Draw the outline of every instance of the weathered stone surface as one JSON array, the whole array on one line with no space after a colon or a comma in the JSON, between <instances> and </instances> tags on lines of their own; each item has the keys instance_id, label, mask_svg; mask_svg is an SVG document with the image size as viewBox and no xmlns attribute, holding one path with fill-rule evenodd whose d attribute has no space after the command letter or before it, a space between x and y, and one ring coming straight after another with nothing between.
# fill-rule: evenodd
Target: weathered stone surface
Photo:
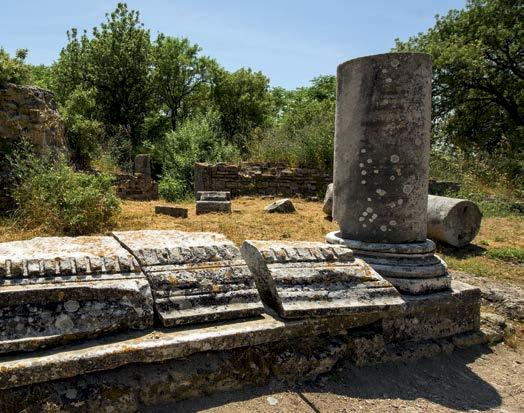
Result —
<instances>
[{"instance_id":1,"label":"weathered stone surface","mask_svg":"<svg viewBox=\"0 0 524 413\"><path fill-rule=\"evenodd\" d=\"M294 168L285 163L242 162L238 164L214 164L199 163L195 164L195 174L194 185L195 191L213 191L230 190L233 197L245 195L276 196L284 197L301 196L306 198L318 196L319 193L323 193L328 185L332 180L332 171L328 169Z\"/></svg>"},{"instance_id":2,"label":"weathered stone surface","mask_svg":"<svg viewBox=\"0 0 524 413\"><path fill-rule=\"evenodd\" d=\"M326 239L328 243L336 245L343 245L350 248L356 256L362 259L376 271L390 282L401 292L411 294L422 294L449 289L451 281L445 262L435 254L435 243L429 239L424 242L417 242L400 244L382 243L370 243L342 238L337 230L326 235Z\"/></svg>"},{"instance_id":3,"label":"weathered stone surface","mask_svg":"<svg viewBox=\"0 0 524 413\"><path fill-rule=\"evenodd\" d=\"M28 140L41 150L64 151L66 147L64 137L64 127L59 115L53 93L47 90L32 86L25 86L8 83L0 86L0 149L7 143L20 141L23 137Z\"/></svg>"},{"instance_id":4,"label":"weathered stone surface","mask_svg":"<svg viewBox=\"0 0 524 413\"><path fill-rule=\"evenodd\" d=\"M115 232L114 236L138 259L151 285L157 313L163 326L168 326L254 316L263 312L263 307L252 276L237 247L223 235L214 233L195 232L191 233L171 230L146 230L142 231Z\"/></svg>"},{"instance_id":5,"label":"weathered stone surface","mask_svg":"<svg viewBox=\"0 0 524 413\"><path fill-rule=\"evenodd\" d=\"M296 211L296 210L291 200L287 198L279 200L273 202L265 207L264 210L265 211L269 213L292 213Z\"/></svg>"},{"instance_id":6,"label":"weathered stone surface","mask_svg":"<svg viewBox=\"0 0 524 413\"><path fill-rule=\"evenodd\" d=\"M198 191L196 194L196 213L197 215L216 212L229 213L231 212L231 196L230 192L222 191Z\"/></svg>"},{"instance_id":7,"label":"weathered stone surface","mask_svg":"<svg viewBox=\"0 0 524 413\"><path fill-rule=\"evenodd\" d=\"M139 174L147 179L151 179L152 175L151 174L151 158L149 154L139 154L135 156L134 167L134 172L137 176Z\"/></svg>"},{"instance_id":8,"label":"weathered stone surface","mask_svg":"<svg viewBox=\"0 0 524 413\"><path fill-rule=\"evenodd\" d=\"M161 205L163 206L155 206L155 213L158 214L162 214L180 218L187 218L188 216L188 209L186 208L177 207L169 206Z\"/></svg>"},{"instance_id":9,"label":"weathered stone surface","mask_svg":"<svg viewBox=\"0 0 524 413\"><path fill-rule=\"evenodd\" d=\"M199 215L209 213L231 213L231 201L196 201L196 215Z\"/></svg>"},{"instance_id":10,"label":"weathered stone surface","mask_svg":"<svg viewBox=\"0 0 524 413\"><path fill-rule=\"evenodd\" d=\"M326 191L323 203L323 211L325 215L329 217L333 217L333 183L330 183L327 188Z\"/></svg>"},{"instance_id":11,"label":"weathered stone surface","mask_svg":"<svg viewBox=\"0 0 524 413\"><path fill-rule=\"evenodd\" d=\"M227 191L198 191L196 194L196 200L199 201L219 201L223 202L232 200L231 199L231 193Z\"/></svg>"},{"instance_id":12,"label":"weathered stone surface","mask_svg":"<svg viewBox=\"0 0 524 413\"><path fill-rule=\"evenodd\" d=\"M438 240L457 247L463 247L470 243L478 233L480 229L482 214L479 208L475 203L467 200L430 195L428 197L428 236L434 240Z\"/></svg>"},{"instance_id":13,"label":"weathered stone surface","mask_svg":"<svg viewBox=\"0 0 524 413\"><path fill-rule=\"evenodd\" d=\"M431 116L431 58L429 54L415 53L389 53L350 60L337 67L337 99L334 172L334 218L338 221L343 237L368 242L405 243L426 240L426 224Z\"/></svg>"},{"instance_id":14,"label":"weathered stone surface","mask_svg":"<svg viewBox=\"0 0 524 413\"><path fill-rule=\"evenodd\" d=\"M0 244L0 338L0 353L32 349L60 344L73 340L121 330L146 328L152 326L153 320L152 296L148 283L134 258L111 237L51 237L4 243Z\"/></svg>"},{"instance_id":15,"label":"weathered stone surface","mask_svg":"<svg viewBox=\"0 0 524 413\"><path fill-rule=\"evenodd\" d=\"M272 308L283 318L295 318L334 314L348 314L369 311L380 311L389 306L402 304L399 294L390 283L385 280L361 260L354 258L351 249L317 242L249 241L245 241L241 249L242 253L256 279L257 286L264 303Z\"/></svg>"},{"instance_id":16,"label":"weathered stone surface","mask_svg":"<svg viewBox=\"0 0 524 413\"><path fill-rule=\"evenodd\" d=\"M134 170L133 174L127 173L117 174L115 186L117 196L123 199L142 200L151 200L158 199L158 183L153 180L151 173L150 155L144 154L140 154L135 157Z\"/></svg>"},{"instance_id":17,"label":"weathered stone surface","mask_svg":"<svg viewBox=\"0 0 524 413\"><path fill-rule=\"evenodd\" d=\"M27 406L38 408L41 403L55 403L65 411L80 407L88 411L104 409L108 411L133 412L140 406L157 404L222 390L239 388L252 384L260 384L274 378L291 382L329 371L339 359L351 359L357 366L391 361L408 360L451 352L456 342L464 346L477 344L464 338L478 333L478 321L475 317L479 297L478 289L455 283L451 292L407 298L406 305L389 307L382 313L366 313L283 321L266 314L259 319L200 326L189 329L168 329L120 335L111 339L93 341L46 352L34 353L24 358L0 357L0 404L6 412L17 411Z\"/></svg>"}]
</instances>

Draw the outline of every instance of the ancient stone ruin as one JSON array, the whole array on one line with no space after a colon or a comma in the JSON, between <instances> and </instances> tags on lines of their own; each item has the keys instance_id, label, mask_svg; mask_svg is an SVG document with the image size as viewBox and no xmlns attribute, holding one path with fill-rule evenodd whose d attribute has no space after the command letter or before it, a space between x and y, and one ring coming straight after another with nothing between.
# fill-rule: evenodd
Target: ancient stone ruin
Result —
<instances>
[{"instance_id":1,"label":"ancient stone ruin","mask_svg":"<svg viewBox=\"0 0 524 413\"><path fill-rule=\"evenodd\" d=\"M231 196L230 192L226 191L198 191L196 194L196 214L199 215L209 213L231 213Z\"/></svg>"},{"instance_id":2,"label":"ancient stone ruin","mask_svg":"<svg viewBox=\"0 0 524 413\"><path fill-rule=\"evenodd\" d=\"M116 193L120 198L143 201L158 199L158 183L152 179L150 154L140 154L135 157L133 173L121 173L116 176L116 183L115 185Z\"/></svg>"},{"instance_id":3,"label":"ancient stone ruin","mask_svg":"<svg viewBox=\"0 0 524 413\"><path fill-rule=\"evenodd\" d=\"M427 207L431 118L431 57L425 54L402 53L378 55L349 61L339 66L337 72L337 100L335 146L333 216L340 226L340 231L328 235L327 241L348 246L401 291L416 294L449 289L451 281L445 264L435 253L435 244L427 238Z\"/></svg>"},{"instance_id":4,"label":"ancient stone ruin","mask_svg":"<svg viewBox=\"0 0 524 413\"><path fill-rule=\"evenodd\" d=\"M434 244L426 240L425 214L427 191L427 113L429 56L418 54L388 54L354 60L339 66L335 195L336 215L342 230L328 236L329 243L316 242L246 241L240 249L221 234L167 230L118 232L107 237L45 238L0 244L0 320L0 405L6 413L26 408L63 410L135 412L146 406L274 380L293 382L327 372L343 358L359 365L429 356L485 341L479 325L480 289L451 280L444 263L434 255ZM410 151L402 150L402 141L414 143ZM371 131L362 133L353 122ZM349 201L360 207L350 210Z\"/></svg>"}]
</instances>

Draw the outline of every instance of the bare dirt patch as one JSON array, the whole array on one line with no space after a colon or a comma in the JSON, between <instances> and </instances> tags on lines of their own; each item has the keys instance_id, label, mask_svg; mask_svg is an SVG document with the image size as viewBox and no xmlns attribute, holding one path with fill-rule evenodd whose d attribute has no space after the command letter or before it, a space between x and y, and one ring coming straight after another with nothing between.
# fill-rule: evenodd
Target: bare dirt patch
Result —
<instances>
[{"instance_id":1,"label":"bare dirt patch","mask_svg":"<svg viewBox=\"0 0 524 413\"><path fill-rule=\"evenodd\" d=\"M524 375L524 367L521 353L502 344L491 348L480 346L429 359L406 363L395 363L359 368L346 363L340 366L331 373L320 377L314 383L293 386L276 383L261 387L217 394L181 402L167 406L143 409L149 413L186 412L234 413L247 412L451 412L457 411L515 413L524 411L524 384L521 379Z\"/></svg>"}]
</instances>

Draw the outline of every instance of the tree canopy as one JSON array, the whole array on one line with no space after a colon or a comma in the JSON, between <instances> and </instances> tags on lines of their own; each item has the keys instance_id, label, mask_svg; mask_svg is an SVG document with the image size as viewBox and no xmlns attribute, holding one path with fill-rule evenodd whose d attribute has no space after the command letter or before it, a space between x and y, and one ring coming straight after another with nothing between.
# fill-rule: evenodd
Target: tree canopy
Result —
<instances>
[{"instance_id":1,"label":"tree canopy","mask_svg":"<svg viewBox=\"0 0 524 413\"><path fill-rule=\"evenodd\" d=\"M426 32L413 37L404 42L397 39L395 51L423 51L431 54L433 58L433 92L434 128L436 137L452 143L468 153L483 152L489 153L496 150L504 150L508 154L515 155L523 150L524 102L524 8L521 1L509 0L469 0L464 10L451 10L446 16L437 16L435 25Z\"/></svg>"}]
</instances>

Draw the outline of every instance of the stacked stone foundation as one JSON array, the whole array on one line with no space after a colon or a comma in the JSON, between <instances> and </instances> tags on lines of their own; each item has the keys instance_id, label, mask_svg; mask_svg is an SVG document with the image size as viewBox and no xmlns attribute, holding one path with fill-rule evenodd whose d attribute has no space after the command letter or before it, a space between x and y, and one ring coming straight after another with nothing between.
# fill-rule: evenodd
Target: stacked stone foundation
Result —
<instances>
[{"instance_id":1,"label":"stacked stone foundation","mask_svg":"<svg viewBox=\"0 0 524 413\"><path fill-rule=\"evenodd\" d=\"M3 331L0 337L0 405L4 413L26 408L72 410L133 412L140 408L224 390L266 383L272 380L301 381L329 371L339 362L348 361L361 365L426 357L450 351L464 343L478 343L484 341L479 329L480 290L455 281L449 291L418 296L403 295L361 260L353 257L350 249L323 243L268 241L249 241L241 250L220 234L171 231L132 231L117 233L110 237L44 238L0 244L0 265ZM23 319L20 306L36 306L49 317L50 330L40 329L34 317ZM263 261L248 258L254 247ZM271 285L276 282L277 287L272 298Z\"/></svg>"}]
</instances>

